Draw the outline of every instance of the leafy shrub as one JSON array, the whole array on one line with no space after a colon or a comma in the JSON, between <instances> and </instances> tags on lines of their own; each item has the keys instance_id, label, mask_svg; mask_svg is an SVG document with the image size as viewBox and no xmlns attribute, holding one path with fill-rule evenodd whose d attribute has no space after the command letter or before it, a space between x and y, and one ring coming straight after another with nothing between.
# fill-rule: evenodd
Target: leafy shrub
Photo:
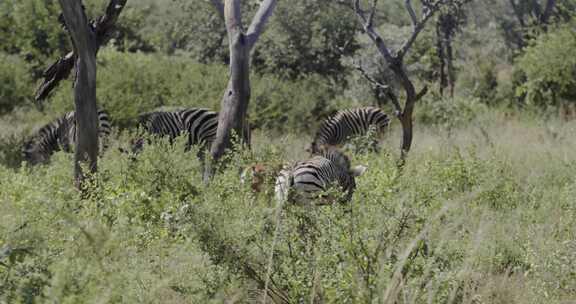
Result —
<instances>
[{"instance_id":1,"label":"leafy shrub","mask_svg":"<svg viewBox=\"0 0 576 304\"><path fill-rule=\"evenodd\" d=\"M0 164L5 166L14 168L20 165L23 160L22 152L21 148L24 142L23 137L19 135L11 134L13 135L5 135L0 137Z\"/></svg>"},{"instance_id":2,"label":"leafy shrub","mask_svg":"<svg viewBox=\"0 0 576 304\"><path fill-rule=\"evenodd\" d=\"M470 64L474 67L466 68L466 73L464 73L458 77L459 86L461 87L463 91L472 96L479 99L482 102L491 105L497 104L499 100L496 99L499 85L497 75L496 64L495 60L483 58L476 58L474 64Z\"/></svg>"},{"instance_id":3,"label":"leafy shrub","mask_svg":"<svg viewBox=\"0 0 576 304\"><path fill-rule=\"evenodd\" d=\"M99 104L109 111L114 124L121 128L133 127L139 114L161 107L205 107L216 110L220 109L220 102L228 81L228 71L225 66L197 64L183 56L164 56L156 54L132 53L122 53L109 48L99 51L97 76L98 76L97 96ZM325 116L337 109L338 102L332 100L339 90L332 86L330 82L318 76L305 77L299 80L289 81L273 76L251 75L252 89L250 111L250 120L254 127L275 131L298 130L310 130L310 123L317 124L316 115ZM71 86L63 82L49 102L49 112L62 113L73 109Z\"/></svg>"},{"instance_id":4,"label":"leafy shrub","mask_svg":"<svg viewBox=\"0 0 576 304\"><path fill-rule=\"evenodd\" d=\"M18 54L31 63L36 72L43 70L47 61L68 50L70 45L66 33L62 28L58 21L58 17L60 10L58 1L50 0L35 0L25 1L9 0L0 2L0 50L12 54Z\"/></svg>"},{"instance_id":5,"label":"leafy shrub","mask_svg":"<svg viewBox=\"0 0 576 304\"><path fill-rule=\"evenodd\" d=\"M254 67L259 71L269 73L281 73L292 79L296 79L305 75L316 74L337 79L344 79L346 68L343 64L341 59L354 53L359 47L355 37L357 29L357 22L356 17L351 10L344 10L339 6L328 0L312 1L305 1L297 0L292 2L278 3L273 17L265 32L254 51Z\"/></svg>"},{"instance_id":6,"label":"leafy shrub","mask_svg":"<svg viewBox=\"0 0 576 304\"><path fill-rule=\"evenodd\" d=\"M572 167L566 167L566 160L548 155L565 155L559 145L574 145L574 140L548 147L544 144L529 152L536 162L517 161L519 146L504 154L510 143L496 149L478 144L472 133L463 131L473 142L468 153L450 150L445 154L445 142L439 141L424 149L416 147L402 172L397 169L394 157L387 154L352 155L353 163L366 164L370 170L357 180L358 188L350 204L319 207L289 205L277 207L272 190L254 194L248 185L239 183L238 171L255 161L267 164L281 163L284 145L303 146L300 138L278 145L268 137L255 139L266 144L254 152L244 151L229 155L229 165L218 174L208 187L202 185L200 166L193 152L184 152L182 140L171 146L163 139L147 146L135 160L117 151L130 134L120 134L99 162L99 171L84 198L72 186L72 155L57 152L50 164L16 170L0 166L0 284L0 301L75 302L107 301L132 303L142 301L217 303L232 299L242 302L262 300L264 286L292 302L307 302L311 297L318 301L364 303L386 298L405 303L400 294L411 294L415 302L449 302L454 298L465 300L498 298L505 302L539 300L557 303L574 296L572 270L575 266L571 230L576 210L572 203L575 190ZM503 136L500 124L489 129L491 136ZM489 288L505 276L500 289Z\"/></svg>"},{"instance_id":7,"label":"leafy shrub","mask_svg":"<svg viewBox=\"0 0 576 304\"><path fill-rule=\"evenodd\" d=\"M473 98L473 99L457 97L455 98L446 98L434 100L433 98L424 100L423 102L416 107L416 119L425 124L432 124L441 126L450 129L467 124L472 121L482 113L483 113L488 109L477 99Z\"/></svg>"},{"instance_id":8,"label":"leafy shrub","mask_svg":"<svg viewBox=\"0 0 576 304\"><path fill-rule=\"evenodd\" d=\"M576 59L573 52L576 47L576 27L573 23L553 29L548 33L540 35L531 46L527 47L525 52L519 59L517 63L518 68L525 74L526 82L518 88L518 94L525 94L526 102L530 104L545 105L558 105L560 101L576 101Z\"/></svg>"},{"instance_id":9,"label":"leafy shrub","mask_svg":"<svg viewBox=\"0 0 576 304\"><path fill-rule=\"evenodd\" d=\"M31 79L28 70L28 66L18 57L0 52L0 115L7 113L16 107L21 106L30 100L33 90L31 84Z\"/></svg>"}]
</instances>

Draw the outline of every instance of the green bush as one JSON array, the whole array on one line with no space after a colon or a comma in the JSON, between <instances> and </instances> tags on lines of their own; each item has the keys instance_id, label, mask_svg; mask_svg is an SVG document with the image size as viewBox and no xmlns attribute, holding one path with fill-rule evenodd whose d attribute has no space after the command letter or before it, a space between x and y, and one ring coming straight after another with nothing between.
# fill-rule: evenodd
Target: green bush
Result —
<instances>
[{"instance_id":1,"label":"green bush","mask_svg":"<svg viewBox=\"0 0 576 304\"><path fill-rule=\"evenodd\" d=\"M28 72L28 65L18 57L13 55L8 55L4 53L0 52L0 116L11 111L16 107L24 105L32 100L33 90L30 74Z\"/></svg>"},{"instance_id":2,"label":"green bush","mask_svg":"<svg viewBox=\"0 0 576 304\"><path fill-rule=\"evenodd\" d=\"M25 1L10 0L0 2L0 50L12 54L17 54L27 59L30 63L35 72L39 72L45 68L45 64L50 60L54 60L56 56L70 49L70 45L67 37L67 33L62 28L58 20L60 9L58 1L52 0L35 0Z\"/></svg>"},{"instance_id":3,"label":"green bush","mask_svg":"<svg viewBox=\"0 0 576 304\"><path fill-rule=\"evenodd\" d=\"M573 53L576 48L576 25L571 24L552 29L547 33L540 35L531 46L527 47L525 52L519 59L516 66L523 72L526 78L526 82L518 88L518 94L525 95L526 103L541 105L559 105L559 103L565 101L572 102L576 101L576 59Z\"/></svg>"},{"instance_id":4,"label":"green bush","mask_svg":"<svg viewBox=\"0 0 576 304\"><path fill-rule=\"evenodd\" d=\"M217 303L232 299L242 302L261 300L264 286L292 302L304 302L311 298L328 302L366 303L404 293L413 294L415 302L447 302L453 297L471 299L499 297L505 302L547 299L552 304L574 295L571 271L576 264L570 241L575 209L572 200L576 188L571 178L547 180L544 175L571 176L572 170L556 159L547 163L545 174L522 173L526 162L510 160L488 146L472 145L470 153L459 152L435 153L443 142L434 142L432 150L418 148L400 173L393 156L371 154L353 155L353 163L368 165L368 172L357 180L358 188L350 204L321 207L287 205L278 210L271 191L252 193L249 186L238 182L238 170L257 160L266 164L281 162L275 141L255 152L242 151L230 157L229 167L218 174L208 187L202 186L201 167L193 152L184 153L182 140L173 145L160 139L149 146L134 160L118 152L127 135L121 135L100 161L99 172L83 197L72 187L72 155L57 152L50 164L16 170L0 167L0 277L0 301L73 302L109 301L129 303L147 301ZM489 287L502 276L507 277L502 290ZM555 151L557 145L544 152L534 149L538 160ZM501 128L489 128L490 136L502 136ZM516 276L521 277L523 284L517 285ZM507 156L518 157L517 149ZM462 288L470 284L474 289Z\"/></svg>"},{"instance_id":5,"label":"green bush","mask_svg":"<svg viewBox=\"0 0 576 304\"><path fill-rule=\"evenodd\" d=\"M185 57L155 55L140 53L122 53L109 48L99 51L97 77L97 98L100 105L109 111L115 125L122 128L135 126L137 115L161 107L205 107L215 110L219 109L222 96L228 81L228 68L220 65L205 65L196 63ZM325 116L337 110L338 101L334 99L339 89L333 87L330 82L318 76L311 76L290 82L274 76L261 75L251 75L252 92L249 110L250 120L254 127L275 131L298 130L308 130L320 122L313 119L316 115ZM63 113L73 109L71 84L63 82L48 103L49 113Z\"/></svg>"},{"instance_id":6,"label":"green bush","mask_svg":"<svg viewBox=\"0 0 576 304\"><path fill-rule=\"evenodd\" d=\"M417 120L425 124L437 125L449 129L451 129L468 124L481 114L487 110L486 106L480 102L480 100L476 98L467 98L458 97L454 98L448 98L438 99L432 98L426 99L417 106L415 116Z\"/></svg>"}]
</instances>

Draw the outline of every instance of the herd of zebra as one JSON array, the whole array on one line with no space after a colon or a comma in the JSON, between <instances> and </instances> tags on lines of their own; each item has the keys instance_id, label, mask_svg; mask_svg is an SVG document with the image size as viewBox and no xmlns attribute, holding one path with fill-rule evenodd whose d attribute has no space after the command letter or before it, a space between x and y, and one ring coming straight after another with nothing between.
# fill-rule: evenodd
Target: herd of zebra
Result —
<instances>
[{"instance_id":1,"label":"herd of zebra","mask_svg":"<svg viewBox=\"0 0 576 304\"><path fill-rule=\"evenodd\" d=\"M276 175L274 189L277 200L297 202L309 201L334 186L339 187L345 195L338 201L349 201L356 186L355 177L362 175L367 170L365 166L351 166L350 159L339 148L353 137L362 136L373 130L379 135L384 134L390 122L389 117L380 109L373 107L364 107L342 110L324 121L307 150L311 155L309 159L284 166ZM219 113L201 108L189 108L189 109L170 111L155 111L139 115L139 127L150 135L169 138L170 142L180 136L187 136L186 149L197 144L202 152L215 140ZM24 159L31 164L46 163L54 152L61 150L70 152L76 140L76 123L74 112L68 113L40 128L23 146L22 151ZM98 110L100 154L106 149L111 129L110 117L106 111ZM259 165L248 168L242 174L243 182L248 177L253 180L263 168ZM132 152L137 153L143 148L145 141L142 137L132 141ZM320 204L334 202L335 198L326 197L316 202ZM246 128L243 135L249 138L251 129ZM259 189L260 185L254 185L252 189ZM199 157L204 156L200 152Z\"/></svg>"}]
</instances>

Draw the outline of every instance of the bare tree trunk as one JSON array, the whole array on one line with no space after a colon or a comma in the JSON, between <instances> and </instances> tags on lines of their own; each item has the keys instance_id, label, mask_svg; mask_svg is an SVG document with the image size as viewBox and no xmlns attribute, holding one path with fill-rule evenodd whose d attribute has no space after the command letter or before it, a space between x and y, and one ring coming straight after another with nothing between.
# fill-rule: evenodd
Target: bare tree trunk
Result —
<instances>
[{"instance_id":1,"label":"bare tree trunk","mask_svg":"<svg viewBox=\"0 0 576 304\"><path fill-rule=\"evenodd\" d=\"M547 0L546 6L544 11L540 17L540 23L545 25L546 23L547 25L551 16L556 3L556 0Z\"/></svg>"},{"instance_id":2,"label":"bare tree trunk","mask_svg":"<svg viewBox=\"0 0 576 304\"><path fill-rule=\"evenodd\" d=\"M449 91L450 97L454 97L455 77L453 62L452 36L450 32L446 32L445 35L445 41L444 41L446 49L446 54L447 76L447 80Z\"/></svg>"},{"instance_id":3,"label":"bare tree trunk","mask_svg":"<svg viewBox=\"0 0 576 304\"><path fill-rule=\"evenodd\" d=\"M211 0L213 5L224 18L229 41L230 63L230 79L222 100L219 114L217 134L211 148L211 159L207 160L204 176L204 180L208 181L214 173L214 164L219 161L230 146L233 132L240 138L243 143L250 145L249 138L244 131L247 126L246 118L250 97L250 87L249 72L250 54L253 47L263 31L264 27L276 4L277 0L265 0L261 2L260 7L253 19L246 34L242 30L240 0L225 0L223 6L220 0Z\"/></svg>"},{"instance_id":4,"label":"bare tree trunk","mask_svg":"<svg viewBox=\"0 0 576 304\"><path fill-rule=\"evenodd\" d=\"M95 35L90 26L88 20L82 7L81 1L71 0L59 0L63 13L64 18L74 46L76 57L75 66L76 76L74 84L74 94L76 125L77 131L74 173L76 186L80 188L84 177L80 163L87 162L90 171L94 173L97 169L98 139L98 123L96 101L96 42Z\"/></svg>"},{"instance_id":5,"label":"bare tree trunk","mask_svg":"<svg viewBox=\"0 0 576 304\"><path fill-rule=\"evenodd\" d=\"M440 96L444 96L444 90L447 85L447 78L445 68L446 70L446 60L445 56L442 29L442 21L440 17L436 23L437 49L438 57L440 61L439 72L439 90Z\"/></svg>"},{"instance_id":6,"label":"bare tree trunk","mask_svg":"<svg viewBox=\"0 0 576 304\"><path fill-rule=\"evenodd\" d=\"M241 25L240 2L238 1L227 0L224 4L224 10L229 41L230 63L230 79L221 103L221 109L219 113L218 126L216 138L212 145L211 152L212 158L216 160L220 159L226 149L230 147L233 129L242 140L248 140L242 137L242 132L248 107L250 96L249 67L249 55L250 51L245 34L242 31Z\"/></svg>"}]
</instances>

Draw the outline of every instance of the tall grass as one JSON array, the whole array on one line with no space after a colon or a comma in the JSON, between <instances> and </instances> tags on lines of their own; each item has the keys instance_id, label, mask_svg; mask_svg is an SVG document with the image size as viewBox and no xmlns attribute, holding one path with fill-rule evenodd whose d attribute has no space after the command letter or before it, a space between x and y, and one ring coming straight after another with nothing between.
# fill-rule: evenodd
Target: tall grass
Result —
<instances>
[{"instance_id":1,"label":"tall grass","mask_svg":"<svg viewBox=\"0 0 576 304\"><path fill-rule=\"evenodd\" d=\"M90 196L82 199L72 185L71 155L57 152L49 165L14 169L0 166L0 302L37 302L240 303L255 301L305 303L570 303L576 299L576 185L575 122L543 120L527 115L508 115L488 110L467 121L451 125L449 133L445 125L417 125L414 147L402 172L395 166L400 135L395 125L380 154L353 154L353 163L368 165L368 172L357 180L358 188L350 204L323 207L288 206L278 209L272 195L273 179L269 178L264 192L254 194L248 185L239 183L238 170L254 162L276 164L305 157L304 147L308 139L295 134L281 137L256 134L252 152L244 151L232 156L230 164L207 188L201 183L200 164L193 153L184 153L182 141L174 146L161 141L147 147L135 162L115 148L126 143L129 135L120 134L100 162L100 170L89 190Z\"/></svg>"}]
</instances>

